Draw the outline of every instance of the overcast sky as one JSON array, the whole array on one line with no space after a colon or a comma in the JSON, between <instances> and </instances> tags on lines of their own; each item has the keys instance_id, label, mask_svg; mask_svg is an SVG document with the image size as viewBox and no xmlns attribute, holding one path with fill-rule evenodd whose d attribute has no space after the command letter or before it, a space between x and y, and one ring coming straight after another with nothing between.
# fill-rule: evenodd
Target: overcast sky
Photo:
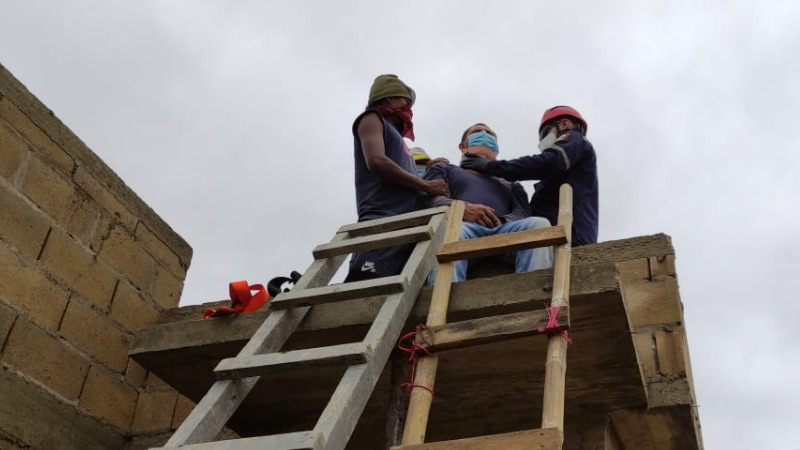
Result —
<instances>
[{"instance_id":1,"label":"overcast sky","mask_svg":"<svg viewBox=\"0 0 800 450\"><path fill-rule=\"evenodd\" d=\"M339 226L355 221L351 123L364 106L371 81L380 73L396 73L418 92L414 114L417 142L432 155L458 159L457 143L464 128L480 120L498 131L501 157L510 158L536 152L536 131L543 109L558 104L572 105L585 116L598 156L601 188L600 241L664 232L673 238L704 440L707 449L800 449L800 347L795 329L800 312L800 299L793 285L800 257L800 160L796 119L800 95L800 1L618 1L588 2L480 1L138 1L134 2L6 0L0 10L0 60L195 249L181 304L226 299L228 282L245 278L253 284L309 266L313 246L328 241Z\"/></svg>"}]
</instances>

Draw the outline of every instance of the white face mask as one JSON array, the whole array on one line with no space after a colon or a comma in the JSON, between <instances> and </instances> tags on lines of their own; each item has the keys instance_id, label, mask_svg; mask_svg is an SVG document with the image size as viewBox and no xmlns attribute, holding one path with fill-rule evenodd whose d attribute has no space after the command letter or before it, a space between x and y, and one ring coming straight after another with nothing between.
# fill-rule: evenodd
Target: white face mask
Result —
<instances>
[{"instance_id":1,"label":"white face mask","mask_svg":"<svg viewBox=\"0 0 800 450\"><path fill-rule=\"evenodd\" d=\"M557 136L556 132L554 127L544 138L542 138L538 146L539 150L542 151L546 149L551 147L556 141L558 136Z\"/></svg>"}]
</instances>

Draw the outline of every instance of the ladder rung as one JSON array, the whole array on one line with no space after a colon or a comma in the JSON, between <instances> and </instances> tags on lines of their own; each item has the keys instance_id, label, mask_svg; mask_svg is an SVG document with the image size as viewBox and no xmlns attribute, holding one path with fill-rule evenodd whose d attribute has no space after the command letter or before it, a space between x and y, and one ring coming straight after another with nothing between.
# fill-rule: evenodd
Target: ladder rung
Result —
<instances>
[{"instance_id":1,"label":"ladder rung","mask_svg":"<svg viewBox=\"0 0 800 450\"><path fill-rule=\"evenodd\" d=\"M475 437L455 440L391 447L391 450L518 450L562 450L560 431L556 428L547 428Z\"/></svg>"},{"instance_id":2,"label":"ladder rung","mask_svg":"<svg viewBox=\"0 0 800 450\"><path fill-rule=\"evenodd\" d=\"M366 362L372 354L372 348L362 342L330 346L251 356L227 358L222 360L215 369L216 377L221 380L258 376L281 369L288 365L296 367L304 367L327 366L346 364L352 365Z\"/></svg>"},{"instance_id":3,"label":"ladder rung","mask_svg":"<svg viewBox=\"0 0 800 450\"><path fill-rule=\"evenodd\" d=\"M270 302L273 309L287 309L298 306L314 305L367 297L389 295L403 292L407 284L407 279L401 275L326 286L314 288L297 289L279 294Z\"/></svg>"},{"instance_id":4,"label":"ladder rung","mask_svg":"<svg viewBox=\"0 0 800 450\"><path fill-rule=\"evenodd\" d=\"M150 449L153 450L163 450L179 448L182 450L261 450L265 449L286 450L322 450L321 433L312 430L267 436L245 438L204 443L184 445L177 447L165 447Z\"/></svg>"},{"instance_id":5,"label":"ladder rung","mask_svg":"<svg viewBox=\"0 0 800 450\"><path fill-rule=\"evenodd\" d=\"M417 342L426 346L429 351L435 352L483 344L539 334L543 334L549 319L548 309L522 312L450 323L443 325L430 327L416 334ZM563 330L569 330L569 314L567 305L558 309L557 319L559 327Z\"/></svg>"},{"instance_id":6,"label":"ladder rung","mask_svg":"<svg viewBox=\"0 0 800 450\"><path fill-rule=\"evenodd\" d=\"M468 239L440 245L437 254L438 261L442 263L466 259L496 255L519 250L565 244L567 240L564 228L559 226L493 235L480 238Z\"/></svg>"},{"instance_id":7,"label":"ladder rung","mask_svg":"<svg viewBox=\"0 0 800 450\"><path fill-rule=\"evenodd\" d=\"M427 224L432 216L446 213L448 207L436 207L403 214L395 216L350 224L340 227L338 233L347 232L352 237L362 236L372 234L396 230L404 228Z\"/></svg>"},{"instance_id":8,"label":"ladder rung","mask_svg":"<svg viewBox=\"0 0 800 450\"><path fill-rule=\"evenodd\" d=\"M405 244L409 244L431 239L433 231L429 225L425 225L375 234L352 238L337 242L322 244L316 247L313 251L313 255L315 259L322 259L356 252Z\"/></svg>"}]
</instances>

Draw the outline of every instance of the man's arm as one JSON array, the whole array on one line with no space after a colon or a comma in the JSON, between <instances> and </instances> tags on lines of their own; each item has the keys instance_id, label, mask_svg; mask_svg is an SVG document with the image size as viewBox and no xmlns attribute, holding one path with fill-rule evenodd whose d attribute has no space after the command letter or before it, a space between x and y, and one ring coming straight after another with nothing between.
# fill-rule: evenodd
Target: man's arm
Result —
<instances>
[{"instance_id":1,"label":"man's arm","mask_svg":"<svg viewBox=\"0 0 800 450\"><path fill-rule=\"evenodd\" d=\"M401 186L419 190L431 196L442 195L449 195L449 189L444 181L426 181L406 171L386 156L383 134L383 124L377 113L365 115L358 125L357 133L361 142L362 150L368 170L372 171L388 182Z\"/></svg>"},{"instance_id":2,"label":"man's arm","mask_svg":"<svg viewBox=\"0 0 800 450\"><path fill-rule=\"evenodd\" d=\"M485 205L465 202L465 208L463 221L475 223L490 228L498 226L502 223L495 213L494 209ZM425 176L425 180L439 180L448 181L448 164L443 164L439 163L428 167ZM449 194L446 196L437 196L431 199L431 206L449 206L454 199Z\"/></svg>"}]
</instances>

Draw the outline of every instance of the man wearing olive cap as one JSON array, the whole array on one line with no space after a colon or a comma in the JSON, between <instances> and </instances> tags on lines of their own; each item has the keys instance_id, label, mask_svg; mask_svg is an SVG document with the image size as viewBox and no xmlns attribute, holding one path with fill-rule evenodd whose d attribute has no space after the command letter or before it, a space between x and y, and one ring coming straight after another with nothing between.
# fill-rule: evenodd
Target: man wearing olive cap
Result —
<instances>
[{"instance_id":1,"label":"man wearing olive cap","mask_svg":"<svg viewBox=\"0 0 800 450\"><path fill-rule=\"evenodd\" d=\"M411 108L416 100L416 93L395 75L387 74L376 77L370 89L366 110L356 118L352 127L354 138L355 183L358 220L364 221L411 212L425 208L426 196L449 195L446 183L441 180L426 181L417 176L415 164L410 151L403 138L414 140ZM412 245L400 246L354 253L351 258L349 271L345 282L395 275L400 273L412 249Z\"/></svg>"}]
</instances>

